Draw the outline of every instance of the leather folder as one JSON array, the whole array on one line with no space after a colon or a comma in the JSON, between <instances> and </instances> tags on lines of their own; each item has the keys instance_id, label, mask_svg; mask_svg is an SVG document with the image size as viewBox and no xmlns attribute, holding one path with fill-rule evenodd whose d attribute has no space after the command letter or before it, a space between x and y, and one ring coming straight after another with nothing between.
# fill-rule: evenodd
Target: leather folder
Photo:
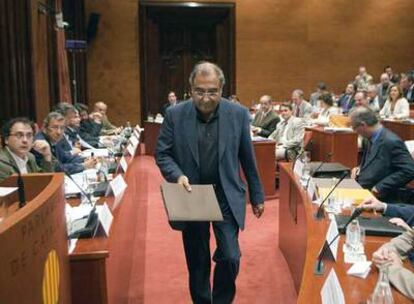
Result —
<instances>
[{"instance_id":1,"label":"leather folder","mask_svg":"<svg viewBox=\"0 0 414 304\"><path fill-rule=\"evenodd\" d=\"M181 221L222 221L223 217L212 185L191 185L192 191L188 193L183 186L175 183L162 182L161 189L164 205L170 222Z\"/></svg>"}]
</instances>

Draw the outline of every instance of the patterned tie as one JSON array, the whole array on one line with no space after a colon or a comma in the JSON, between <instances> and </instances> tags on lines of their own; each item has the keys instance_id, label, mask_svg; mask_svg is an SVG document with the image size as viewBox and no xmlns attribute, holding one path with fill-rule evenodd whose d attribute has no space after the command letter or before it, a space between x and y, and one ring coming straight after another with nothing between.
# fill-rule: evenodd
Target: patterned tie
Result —
<instances>
[{"instance_id":1,"label":"patterned tie","mask_svg":"<svg viewBox=\"0 0 414 304\"><path fill-rule=\"evenodd\" d=\"M296 106L295 115L297 117L299 117L300 113L300 109L299 105Z\"/></svg>"}]
</instances>

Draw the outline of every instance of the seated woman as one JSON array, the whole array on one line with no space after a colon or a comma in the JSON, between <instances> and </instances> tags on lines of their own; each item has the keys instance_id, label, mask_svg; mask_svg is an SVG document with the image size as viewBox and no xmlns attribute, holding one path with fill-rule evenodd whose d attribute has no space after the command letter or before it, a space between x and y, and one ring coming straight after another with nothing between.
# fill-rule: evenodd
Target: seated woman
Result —
<instances>
[{"instance_id":1,"label":"seated woman","mask_svg":"<svg viewBox=\"0 0 414 304\"><path fill-rule=\"evenodd\" d=\"M312 123L320 125L328 125L329 121L330 115L339 113L337 108L333 106L333 102L332 95L328 93L324 94L320 95L317 102L319 103L320 111L321 112L312 114L313 118Z\"/></svg>"},{"instance_id":2,"label":"seated woman","mask_svg":"<svg viewBox=\"0 0 414 304\"><path fill-rule=\"evenodd\" d=\"M402 88L397 85L393 85L390 87L389 96L379 114L382 117L389 117L399 119L409 118L409 104L406 98L404 98Z\"/></svg>"}]
</instances>

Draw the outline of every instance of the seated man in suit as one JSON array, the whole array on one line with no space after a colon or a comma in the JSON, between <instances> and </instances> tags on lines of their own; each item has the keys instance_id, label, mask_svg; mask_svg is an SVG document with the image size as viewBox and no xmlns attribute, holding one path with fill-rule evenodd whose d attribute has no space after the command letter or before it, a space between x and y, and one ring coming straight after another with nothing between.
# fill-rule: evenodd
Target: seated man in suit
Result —
<instances>
[{"instance_id":1,"label":"seated man in suit","mask_svg":"<svg viewBox=\"0 0 414 304\"><path fill-rule=\"evenodd\" d=\"M410 258L414 248L414 230L410 229L401 235L393 239L389 242L381 246L377 251L373 253L372 260L375 265L379 268L386 266L388 269L388 277L391 284L403 294L412 300L414 300L414 273L403 267L403 263L402 260L406 258Z\"/></svg>"},{"instance_id":2,"label":"seated man in suit","mask_svg":"<svg viewBox=\"0 0 414 304\"><path fill-rule=\"evenodd\" d=\"M371 198L364 201L360 206L365 210L372 210L380 212L387 217L391 217L390 222L402 227L407 230L414 225L414 205L398 204L388 204L379 200L375 198Z\"/></svg>"},{"instance_id":3,"label":"seated man in suit","mask_svg":"<svg viewBox=\"0 0 414 304\"><path fill-rule=\"evenodd\" d=\"M163 107L161 111L162 116L165 116L167 109L170 107L176 106L178 103L177 99L176 94L174 91L170 91L168 94L168 101L167 103L163 105Z\"/></svg>"},{"instance_id":4,"label":"seated man in suit","mask_svg":"<svg viewBox=\"0 0 414 304\"><path fill-rule=\"evenodd\" d=\"M341 95L337 101L338 105L338 107L342 108L342 112L345 114L349 112L349 110L353 107L354 103L354 94L356 90L356 86L352 83L348 83L346 87L343 95Z\"/></svg>"},{"instance_id":5,"label":"seated man in suit","mask_svg":"<svg viewBox=\"0 0 414 304\"><path fill-rule=\"evenodd\" d=\"M272 139L276 141L276 145L275 150L276 160L287 159L292 159L297 154L301 147L303 143L304 134L305 128L305 124L303 120L292 115L292 105L288 103L285 103L280 106L281 116L283 120L279 123L276 129L268 138Z\"/></svg>"},{"instance_id":6,"label":"seated man in suit","mask_svg":"<svg viewBox=\"0 0 414 304\"><path fill-rule=\"evenodd\" d=\"M260 109L256 115L252 123L252 130L253 134L258 136L267 137L275 130L278 123L280 119L275 113L272 108L272 99L270 95L265 95L260 98Z\"/></svg>"},{"instance_id":7,"label":"seated man in suit","mask_svg":"<svg viewBox=\"0 0 414 304\"><path fill-rule=\"evenodd\" d=\"M85 104L79 103L75 103L75 107L79 113L80 118L80 122L79 135L88 143L92 146L96 148L100 148L99 137L102 126L102 115L98 112L93 112L88 115L88 108Z\"/></svg>"},{"instance_id":8,"label":"seated man in suit","mask_svg":"<svg viewBox=\"0 0 414 304\"><path fill-rule=\"evenodd\" d=\"M56 111L60 113L64 116L65 120L65 130L63 138L62 143L63 148L68 151L75 155L80 153L82 148L85 149L89 149L94 148L84 140L79 134L80 122L80 118L79 113L75 107L71 104L64 102L57 104Z\"/></svg>"},{"instance_id":9,"label":"seated man in suit","mask_svg":"<svg viewBox=\"0 0 414 304\"><path fill-rule=\"evenodd\" d=\"M359 69L359 73L355 78L354 82L357 87L358 90L366 90L368 86L369 84L370 86L373 82L373 77L367 73L366 68L365 66L360 66Z\"/></svg>"},{"instance_id":10,"label":"seated man in suit","mask_svg":"<svg viewBox=\"0 0 414 304\"><path fill-rule=\"evenodd\" d=\"M14 118L5 123L2 129L3 146L0 152L0 182L14 173L20 172L21 174L40 172L53 172L53 167L52 156L49 144L44 140L38 140L33 143L34 131L33 123L26 118ZM34 155L28 151L32 148L38 152L41 157L40 166L37 165Z\"/></svg>"},{"instance_id":11,"label":"seated man in suit","mask_svg":"<svg viewBox=\"0 0 414 304\"><path fill-rule=\"evenodd\" d=\"M413 103L414 101L414 76L412 72L410 73L409 73L405 76L407 83L407 87L404 91L404 97L407 99L409 103Z\"/></svg>"},{"instance_id":12,"label":"seated man in suit","mask_svg":"<svg viewBox=\"0 0 414 304\"><path fill-rule=\"evenodd\" d=\"M363 188L370 189L379 199L392 201L396 200L396 189L403 187L414 178L414 162L404 142L400 138L380 124L375 112L368 108L362 106L353 110L350 115L351 125L355 132L367 139L369 143L364 151L360 165L352 170L352 175Z\"/></svg>"},{"instance_id":13,"label":"seated man in suit","mask_svg":"<svg viewBox=\"0 0 414 304\"><path fill-rule=\"evenodd\" d=\"M93 158L84 159L77 155L73 155L62 147L62 142L65 126L65 120L61 113L55 112L50 112L46 117L43 124L43 130L35 135L35 140L45 140L50 144L52 155L56 158L58 162L55 168L55 171L65 171L71 174L79 173L86 169L94 168L96 164L96 159L92 157ZM31 150L35 154L37 162L39 165L40 157L39 152Z\"/></svg>"},{"instance_id":14,"label":"seated man in suit","mask_svg":"<svg viewBox=\"0 0 414 304\"><path fill-rule=\"evenodd\" d=\"M302 90L298 89L297 89L292 92L292 103L293 109L292 107L293 114L295 117L304 118L310 118L313 109L311 104L305 100L304 99L304 94Z\"/></svg>"},{"instance_id":15,"label":"seated man in suit","mask_svg":"<svg viewBox=\"0 0 414 304\"><path fill-rule=\"evenodd\" d=\"M107 106L104 102L100 101L99 101L95 103L94 108L94 112L99 112L102 116L102 123L101 134L99 135L113 135L117 134L121 131L122 127L117 127L110 122L107 116Z\"/></svg>"}]
</instances>

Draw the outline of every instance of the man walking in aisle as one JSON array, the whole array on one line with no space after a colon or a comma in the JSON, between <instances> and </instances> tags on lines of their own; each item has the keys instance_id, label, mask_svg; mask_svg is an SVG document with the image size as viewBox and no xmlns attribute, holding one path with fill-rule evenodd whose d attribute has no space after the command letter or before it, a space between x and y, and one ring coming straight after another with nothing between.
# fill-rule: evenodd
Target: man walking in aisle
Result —
<instances>
[{"instance_id":1,"label":"man walking in aisle","mask_svg":"<svg viewBox=\"0 0 414 304\"><path fill-rule=\"evenodd\" d=\"M223 72L217 65L205 61L196 65L190 76L192 99L181 103L167 111L159 136L156 152L156 161L166 181L180 183L187 191L191 191L191 184L213 184L223 217L225 221L212 223L217 246L213 259L216 263L212 289L210 283L211 258L209 245L210 233L210 222L186 222L182 229L183 240L189 276L190 293L194 303L231 303L234 299L236 288L235 281L239 271L240 251L238 240L238 230L244 228L246 204L245 199L246 187L240 176L240 164L244 172L249 187L249 195L254 215L259 218L264 210L264 195L257 171L253 148L250 137L249 115L246 109L222 98L222 89L225 83Z\"/></svg>"}]
</instances>

